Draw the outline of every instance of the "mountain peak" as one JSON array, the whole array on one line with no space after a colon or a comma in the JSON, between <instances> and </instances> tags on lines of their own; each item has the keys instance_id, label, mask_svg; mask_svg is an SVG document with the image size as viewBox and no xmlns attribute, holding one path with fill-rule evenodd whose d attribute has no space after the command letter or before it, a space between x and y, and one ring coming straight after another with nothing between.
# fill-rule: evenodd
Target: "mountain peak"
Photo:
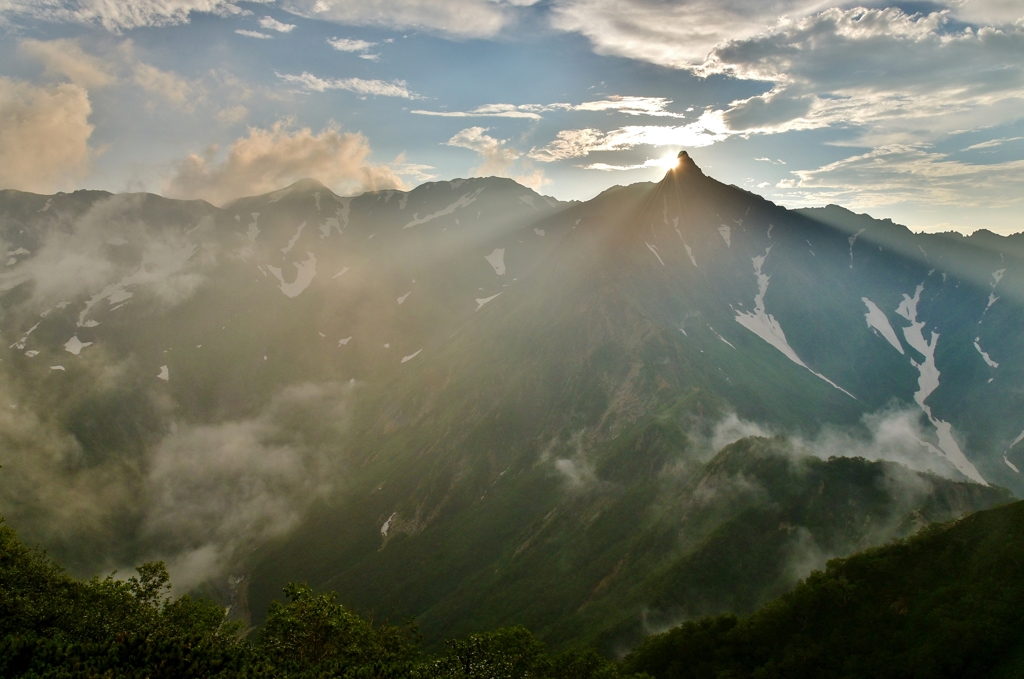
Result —
<instances>
[{"instance_id":1,"label":"mountain peak","mask_svg":"<svg viewBox=\"0 0 1024 679\"><path fill-rule=\"evenodd\" d=\"M678 164L670 171L685 176L689 174L695 174L700 176L704 176L703 172L697 164L693 160L685 150L681 150L678 155Z\"/></svg>"},{"instance_id":2,"label":"mountain peak","mask_svg":"<svg viewBox=\"0 0 1024 679\"><path fill-rule=\"evenodd\" d=\"M286 188L292 192L303 192L322 191L329 190L323 183L316 179L312 178L304 178L295 182Z\"/></svg>"}]
</instances>

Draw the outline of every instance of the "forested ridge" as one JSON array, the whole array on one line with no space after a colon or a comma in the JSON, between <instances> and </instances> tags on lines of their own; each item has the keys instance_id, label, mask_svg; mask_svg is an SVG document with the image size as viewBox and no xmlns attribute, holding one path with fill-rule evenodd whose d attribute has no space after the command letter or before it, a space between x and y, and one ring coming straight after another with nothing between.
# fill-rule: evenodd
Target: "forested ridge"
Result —
<instances>
[{"instance_id":1,"label":"forested ridge","mask_svg":"<svg viewBox=\"0 0 1024 679\"><path fill-rule=\"evenodd\" d=\"M1022 501L946 523L929 526L915 536L829 563L824 572L814 572L792 591L746 617L727 615L694 620L649 638L619 662L585 648L549 655L543 643L522 627L505 628L451 640L436 654L425 649L413 625L372 624L339 604L333 593L319 593L304 585L288 585L283 602L273 602L261 629L245 630L213 602L187 595L171 598L168 574L162 563L142 564L132 578L74 579L43 553L21 543L14 530L0 519L0 677L428 677L609 679L650 676L657 679L851 677L1017 677L1024 673L1024 510Z\"/></svg>"},{"instance_id":2,"label":"forested ridge","mask_svg":"<svg viewBox=\"0 0 1024 679\"><path fill-rule=\"evenodd\" d=\"M1024 501L976 513L958 521L928 526L913 537L829 562L824 572L815 572L791 591L745 618L728 615L692 620L663 634L649 637L624 660L625 671L645 671L659 679L752 678L852 678L1024 677Z\"/></svg>"}]
</instances>

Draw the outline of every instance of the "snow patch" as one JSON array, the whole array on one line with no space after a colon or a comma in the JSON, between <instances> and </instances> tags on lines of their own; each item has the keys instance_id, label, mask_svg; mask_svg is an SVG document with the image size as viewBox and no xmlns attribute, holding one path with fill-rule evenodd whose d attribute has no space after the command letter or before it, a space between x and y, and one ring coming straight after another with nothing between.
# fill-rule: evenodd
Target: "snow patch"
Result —
<instances>
[{"instance_id":1,"label":"snow patch","mask_svg":"<svg viewBox=\"0 0 1024 679\"><path fill-rule=\"evenodd\" d=\"M420 353L421 353L422 349L420 349L412 354L404 357L401 359L401 363L405 363L414 358Z\"/></svg>"},{"instance_id":2,"label":"snow patch","mask_svg":"<svg viewBox=\"0 0 1024 679\"><path fill-rule=\"evenodd\" d=\"M729 346L735 349L735 346L733 345L716 331L709 325L708 327L715 336L723 342Z\"/></svg>"},{"instance_id":3,"label":"snow patch","mask_svg":"<svg viewBox=\"0 0 1024 679\"><path fill-rule=\"evenodd\" d=\"M252 221L248 226L246 234L251 245L255 243L257 237L260 232L257 224L260 213L256 212L250 213Z\"/></svg>"},{"instance_id":4,"label":"snow patch","mask_svg":"<svg viewBox=\"0 0 1024 679\"><path fill-rule=\"evenodd\" d=\"M479 298L475 299L478 305L475 311L478 311L483 306L490 301L491 301L501 294L500 292L495 295L485 298Z\"/></svg>"},{"instance_id":5,"label":"snow patch","mask_svg":"<svg viewBox=\"0 0 1024 679\"><path fill-rule=\"evenodd\" d=\"M294 282L288 283L284 280L281 269L268 265L267 268L273 276L279 280L279 288L287 297L292 298L296 297L309 287L316 273L316 259L312 252L307 252L308 259L302 262L292 262L297 269L297 274Z\"/></svg>"},{"instance_id":6,"label":"snow patch","mask_svg":"<svg viewBox=\"0 0 1024 679\"><path fill-rule=\"evenodd\" d=\"M533 230L535 234L542 237L545 236L545 230L536 228L533 229Z\"/></svg>"},{"instance_id":7,"label":"snow patch","mask_svg":"<svg viewBox=\"0 0 1024 679\"><path fill-rule=\"evenodd\" d=\"M650 251L655 255L660 263L664 266L666 265L660 256L655 246L645 242Z\"/></svg>"},{"instance_id":8,"label":"snow patch","mask_svg":"<svg viewBox=\"0 0 1024 679\"><path fill-rule=\"evenodd\" d=\"M298 227L296 232L285 247L280 251L286 255L294 246L297 242L301 235L302 231L306 225L306 223L304 220Z\"/></svg>"},{"instance_id":9,"label":"snow patch","mask_svg":"<svg viewBox=\"0 0 1024 679\"><path fill-rule=\"evenodd\" d=\"M340 207L336 209L335 213L336 217L335 225L340 236L344 228L347 228L349 220L350 208L352 198L342 198L336 197L336 201L340 204Z\"/></svg>"},{"instance_id":10,"label":"snow patch","mask_svg":"<svg viewBox=\"0 0 1024 679\"><path fill-rule=\"evenodd\" d=\"M404 303L411 293L411 290L403 295L397 298L397 303L400 305Z\"/></svg>"},{"instance_id":11,"label":"snow patch","mask_svg":"<svg viewBox=\"0 0 1024 679\"><path fill-rule=\"evenodd\" d=\"M82 349L93 344L92 342L81 342L76 335L71 338L63 345L65 350L75 355L79 355Z\"/></svg>"},{"instance_id":12,"label":"snow patch","mask_svg":"<svg viewBox=\"0 0 1024 679\"><path fill-rule=\"evenodd\" d=\"M850 248L850 269L853 270L853 251L854 245L857 239L866 229L862 228L852 236L849 237L848 240Z\"/></svg>"},{"instance_id":13,"label":"snow patch","mask_svg":"<svg viewBox=\"0 0 1024 679\"><path fill-rule=\"evenodd\" d=\"M160 366L160 371L156 378L166 381L169 381L169 369L167 365Z\"/></svg>"},{"instance_id":14,"label":"snow patch","mask_svg":"<svg viewBox=\"0 0 1024 679\"><path fill-rule=\"evenodd\" d=\"M380 530L382 537L386 537L387 535L393 520L398 513L394 513L385 521Z\"/></svg>"},{"instance_id":15,"label":"snow patch","mask_svg":"<svg viewBox=\"0 0 1024 679\"><path fill-rule=\"evenodd\" d=\"M61 365L53 365L55 366L50 366L50 371L66 371L66 369Z\"/></svg>"},{"instance_id":16,"label":"snow patch","mask_svg":"<svg viewBox=\"0 0 1024 679\"><path fill-rule=\"evenodd\" d=\"M30 350L25 352L25 355L30 358L34 357L40 353L38 350Z\"/></svg>"},{"instance_id":17,"label":"snow patch","mask_svg":"<svg viewBox=\"0 0 1024 679\"><path fill-rule=\"evenodd\" d=\"M725 224L721 224L717 229L723 239L728 247L731 247L731 230L729 226Z\"/></svg>"},{"instance_id":18,"label":"snow patch","mask_svg":"<svg viewBox=\"0 0 1024 679\"><path fill-rule=\"evenodd\" d=\"M919 370L919 389L914 395L915 400L936 428L941 453L965 476L983 485L989 485L962 451L952 435L952 425L935 417L925 400L939 387L940 372L936 367L934 353L940 334L934 331L930 333L930 339L926 340L923 334L925 323L917 319L917 308L924 285L917 285L913 298L905 294L896 312L910 323L903 331L907 344L924 356L924 360L920 365L911 358L911 365Z\"/></svg>"},{"instance_id":19,"label":"snow patch","mask_svg":"<svg viewBox=\"0 0 1024 679\"><path fill-rule=\"evenodd\" d=\"M339 347L342 346L349 344L347 343L352 339L351 335L350 337L342 339L339 340L338 345Z\"/></svg>"},{"instance_id":20,"label":"snow patch","mask_svg":"<svg viewBox=\"0 0 1024 679\"><path fill-rule=\"evenodd\" d=\"M896 349L901 354L906 354L885 313L876 305L866 297L862 297L862 300L865 304L868 310L865 317L868 326L874 329Z\"/></svg>"},{"instance_id":21,"label":"snow patch","mask_svg":"<svg viewBox=\"0 0 1024 679\"><path fill-rule=\"evenodd\" d=\"M496 274L500 276L505 274L506 268L504 263L504 259L505 248L496 248L488 255L484 257L491 265L494 269Z\"/></svg>"},{"instance_id":22,"label":"snow patch","mask_svg":"<svg viewBox=\"0 0 1024 679\"><path fill-rule=\"evenodd\" d=\"M779 351L794 363L806 369L816 376L852 398L856 398L847 391L805 364L788 343L783 330L777 320L766 311L764 298L770 282L770 276L763 272L763 265L773 246L769 246L764 255L752 258L753 266L758 283L758 292L754 297L755 309L751 312L738 311L735 320Z\"/></svg>"},{"instance_id":23,"label":"snow patch","mask_svg":"<svg viewBox=\"0 0 1024 679\"><path fill-rule=\"evenodd\" d=\"M991 359L987 352L983 351L980 345L980 337L976 337L973 344L976 349L983 359L988 366L992 368L998 368L1000 364Z\"/></svg>"},{"instance_id":24,"label":"snow patch","mask_svg":"<svg viewBox=\"0 0 1024 679\"><path fill-rule=\"evenodd\" d=\"M458 209L473 203L484 189L484 187L480 187L474 192L465 194L456 201L445 208L422 218L418 217L418 213L415 213L413 220L406 224L402 229L406 229L426 223L434 219L451 214Z\"/></svg>"},{"instance_id":25,"label":"snow patch","mask_svg":"<svg viewBox=\"0 0 1024 679\"><path fill-rule=\"evenodd\" d=\"M337 273L333 276L332 275L332 280L340 277L350 270L350 268L348 267L343 267L343 269Z\"/></svg>"}]
</instances>

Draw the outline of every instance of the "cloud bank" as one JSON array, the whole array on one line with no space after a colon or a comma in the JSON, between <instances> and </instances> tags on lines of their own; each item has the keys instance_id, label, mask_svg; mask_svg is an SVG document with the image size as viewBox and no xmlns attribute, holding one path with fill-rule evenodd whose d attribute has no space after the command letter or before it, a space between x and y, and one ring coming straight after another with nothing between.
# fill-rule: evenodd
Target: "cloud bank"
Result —
<instances>
[{"instance_id":1,"label":"cloud bank","mask_svg":"<svg viewBox=\"0 0 1024 679\"><path fill-rule=\"evenodd\" d=\"M165 185L166 195L179 198L201 198L217 205L223 205L239 197L267 193L304 178L315 178L338 193L359 192L403 187L402 181L389 166L369 164L370 146L365 137L359 133L343 132L335 128L327 128L315 135L309 128L290 129L287 123L278 121L269 129L250 127L247 135L232 143L223 159L218 160L215 146L202 155L192 154L181 161Z\"/></svg>"}]
</instances>

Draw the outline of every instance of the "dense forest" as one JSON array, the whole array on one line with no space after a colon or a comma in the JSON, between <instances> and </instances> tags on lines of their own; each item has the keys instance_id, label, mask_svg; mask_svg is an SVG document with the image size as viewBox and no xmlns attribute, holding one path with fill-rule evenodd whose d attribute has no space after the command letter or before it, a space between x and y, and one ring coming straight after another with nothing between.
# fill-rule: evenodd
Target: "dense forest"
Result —
<instances>
[{"instance_id":1,"label":"dense forest","mask_svg":"<svg viewBox=\"0 0 1024 679\"><path fill-rule=\"evenodd\" d=\"M1015 677L1024 675L1024 605L1024 502L1018 502L947 523L929 526L913 537L829 563L824 572L815 572L790 592L747 617L719 616L689 621L665 633L650 637L620 661L605 659L593 650L577 649L553 655L524 627L505 628L448 641L443 652L428 653L412 625L373 624L338 604L334 593L318 593L304 585L288 585L283 601L273 603L260 630L245 630L213 602L185 595L171 598L169 577L163 563L142 564L132 578L74 579L43 553L21 543L13 529L0 520L0 677L409 677L614 679L618 677L692 678L911 677Z\"/></svg>"}]
</instances>

